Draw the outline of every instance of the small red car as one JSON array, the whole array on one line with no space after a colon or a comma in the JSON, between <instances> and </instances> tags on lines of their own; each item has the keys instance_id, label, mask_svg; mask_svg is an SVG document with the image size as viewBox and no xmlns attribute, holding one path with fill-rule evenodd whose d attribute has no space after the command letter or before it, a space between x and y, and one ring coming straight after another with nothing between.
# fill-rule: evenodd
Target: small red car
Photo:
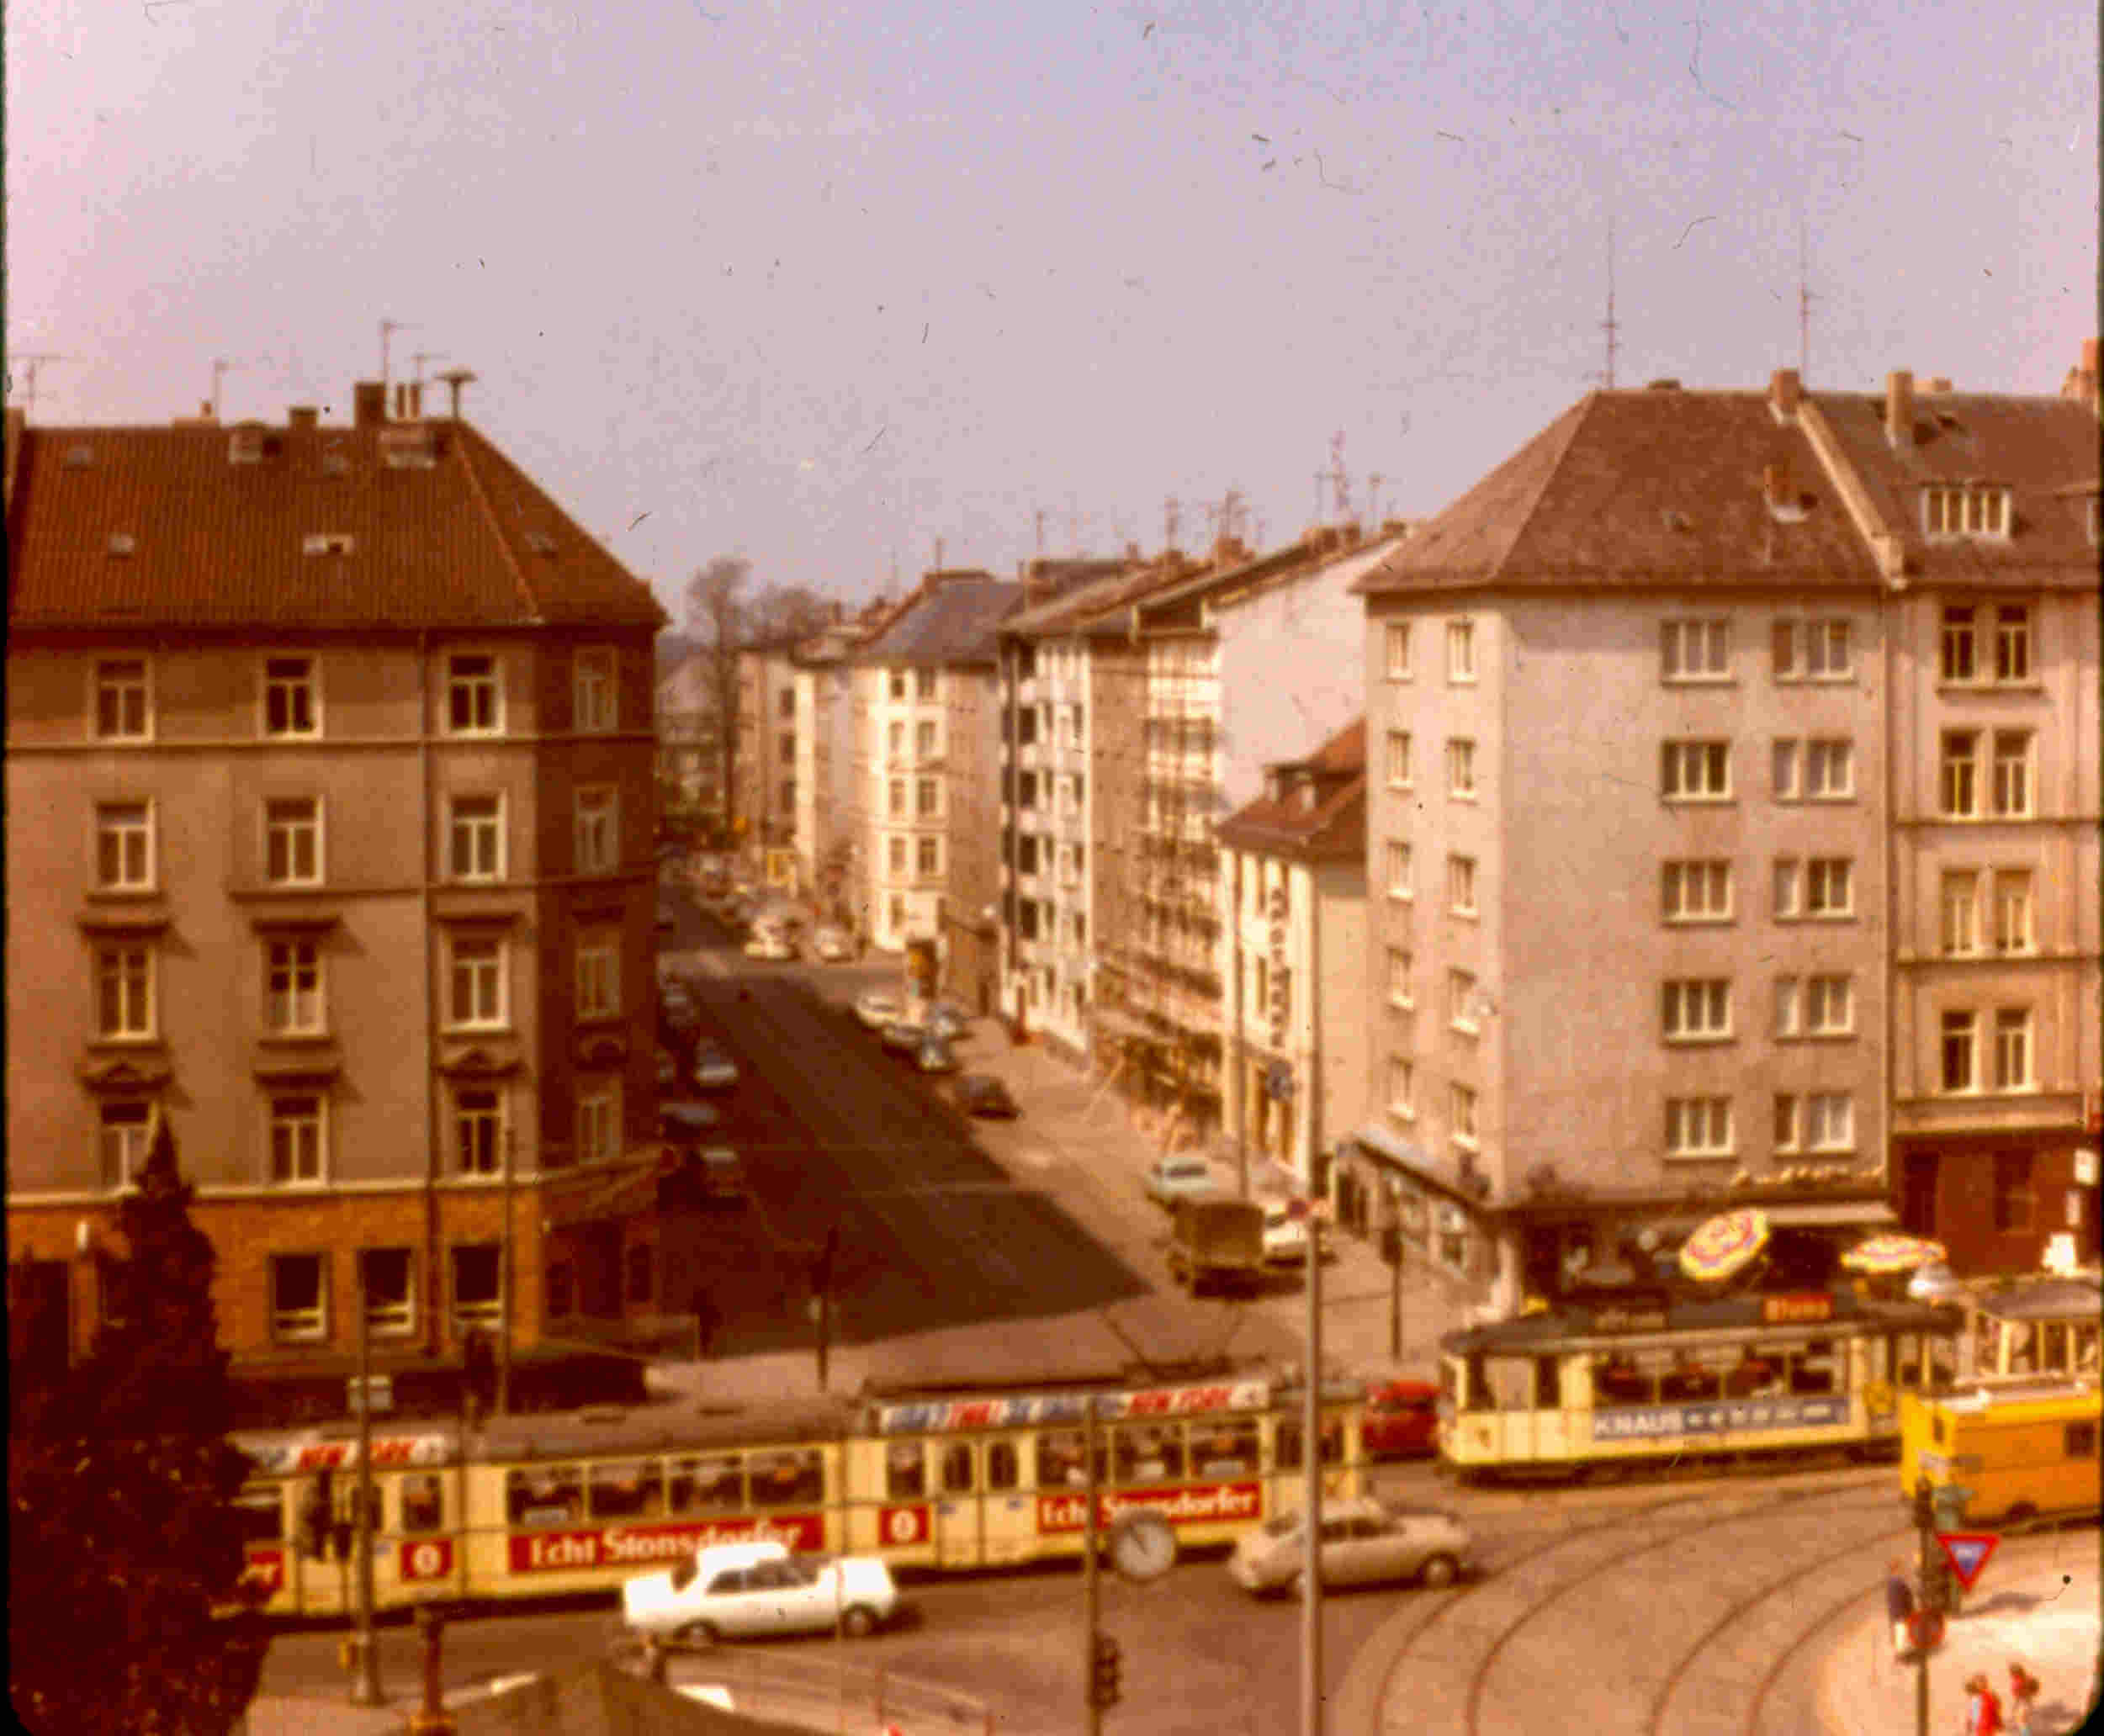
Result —
<instances>
[{"instance_id":1,"label":"small red car","mask_svg":"<svg viewBox=\"0 0 2104 1736\"><path fill-rule=\"evenodd\" d=\"M1368 1387L1361 1431L1364 1447L1370 1457L1383 1458L1428 1455L1436 1451L1438 1388L1431 1383L1403 1379Z\"/></svg>"}]
</instances>

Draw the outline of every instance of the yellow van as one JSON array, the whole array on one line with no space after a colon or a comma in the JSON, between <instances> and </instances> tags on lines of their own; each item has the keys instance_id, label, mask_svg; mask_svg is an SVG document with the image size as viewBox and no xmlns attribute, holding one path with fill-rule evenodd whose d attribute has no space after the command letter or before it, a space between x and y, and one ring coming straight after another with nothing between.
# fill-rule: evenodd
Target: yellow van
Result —
<instances>
[{"instance_id":1,"label":"yellow van","mask_svg":"<svg viewBox=\"0 0 2104 1736\"><path fill-rule=\"evenodd\" d=\"M1908 1500L1922 1479L1934 1489L1954 1486L1967 1491L1958 1509L1964 1525L2017 1524L2042 1516L2097 1516L2104 1495L2100 1481L2100 1389L2095 1384L2037 1380L1986 1383L1939 1397L1902 1395L1901 1495Z\"/></svg>"}]
</instances>

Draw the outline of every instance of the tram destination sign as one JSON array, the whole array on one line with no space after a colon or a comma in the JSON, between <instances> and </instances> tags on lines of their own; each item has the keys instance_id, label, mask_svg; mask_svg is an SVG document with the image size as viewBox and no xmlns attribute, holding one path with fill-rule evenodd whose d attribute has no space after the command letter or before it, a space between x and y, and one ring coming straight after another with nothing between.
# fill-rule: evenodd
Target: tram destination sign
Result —
<instances>
[{"instance_id":1,"label":"tram destination sign","mask_svg":"<svg viewBox=\"0 0 2104 1736\"><path fill-rule=\"evenodd\" d=\"M1838 1396L1733 1400L1598 1410L1593 1415L1592 1435L1594 1441L1660 1439L1689 1434L1791 1429L1846 1423L1850 1414L1847 1399Z\"/></svg>"}]
</instances>

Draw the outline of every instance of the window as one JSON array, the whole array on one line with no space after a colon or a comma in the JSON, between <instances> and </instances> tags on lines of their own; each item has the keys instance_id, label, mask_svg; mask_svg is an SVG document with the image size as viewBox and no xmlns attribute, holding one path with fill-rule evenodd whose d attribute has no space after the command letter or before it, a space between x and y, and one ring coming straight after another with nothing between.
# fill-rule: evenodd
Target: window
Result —
<instances>
[{"instance_id":1,"label":"window","mask_svg":"<svg viewBox=\"0 0 2104 1736\"><path fill-rule=\"evenodd\" d=\"M1386 678L1391 681L1408 680L1412 676L1410 624L1407 622L1388 622L1384 629Z\"/></svg>"},{"instance_id":2,"label":"window","mask_svg":"<svg viewBox=\"0 0 2104 1736\"><path fill-rule=\"evenodd\" d=\"M1974 871L1945 871L1941 879L1941 940L1943 955L1961 956L1976 954L1981 950L1979 916L1980 874Z\"/></svg>"},{"instance_id":3,"label":"window","mask_svg":"<svg viewBox=\"0 0 2104 1736\"><path fill-rule=\"evenodd\" d=\"M265 735L278 738L310 737L320 733L315 661L310 657L270 658L265 661L263 723Z\"/></svg>"},{"instance_id":4,"label":"window","mask_svg":"<svg viewBox=\"0 0 2104 1736\"><path fill-rule=\"evenodd\" d=\"M580 733L597 733L612 732L617 726L617 654L609 647L578 651L574 667L574 728Z\"/></svg>"},{"instance_id":5,"label":"window","mask_svg":"<svg viewBox=\"0 0 2104 1736\"><path fill-rule=\"evenodd\" d=\"M619 865L619 832L617 791L604 787L577 791L575 828L575 871L580 874L612 873Z\"/></svg>"},{"instance_id":6,"label":"window","mask_svg":"<svg viewBox=\"0 0 2104 1736\"><path fill-rule=\"evenodd\" d=\"M489 654L453 654L448 658L448 728L453 734L488 734L500 733L503 723L496 659Z\"/></svg>"},{"instance_id":7,"label":"window","mask_svg":"<svg viewBox=\"0 0 2104 1736\"><path fill-rule=\"evenodd\" d=\"M1778 621L1773 637L1774 677L1778 681L1836 680L1847 679L1852 671L1852 626L1846 618Z\"/></svg>"},{"instance_id":8,"label":"window","mask_svg":"<svg viewBox=\"0 0 2104 1736\"><path fill-rule=\"evenodd\" d=\"M1995 950L2001 954L2027 954L2035 950L2032 875L2029 870L1996 871L1994 880Z\"/></svg>"},{"instance_id":9,"label":"window","mask_svg":"<svg viewBox=\"0 0 2104 1736\"><path fill-rule=\"evenodd\" d=\"M324 1101L318 1094L301 1093L271 1097L268 1107L271 1182L278 1185L315 1184L323 1180Z\"/></svg>"},{"instance_id":10,"label":"window","mask_svg":"<svg viewBox=\"0 0 2104 1736\"><path fill-rule=\"evenodd\" d=\"M937 748L937 726L931 721L924 720L917 723L915 729L915 754L921 758L931 758L935 755Z\"/></svg>"},{"instance_id":11,"label":"window","mask_svg":"<svg viewBox=\"0 0 2104 1736\"><path fill-rule=\"evenodd\" d=\"M1020 774L1018 789L1018 806L1025 811L1034 810L1037 805L1038 785L1037 775L1033 771L1026 770Z\"/></svg>"},{"instance_id":12,"label":"window","mask_svg":"<svg viewBox=\"0 0 2104 1736\"><path fill-rule=\"evenodd\" d=\"M1473 1148L1477 1145L1477 1097L1473 1088L1455 1082L1449 1086L1449 1113L1451 1136L1456 1144Z\"/></svg>"},{"instance_id":13,"label":"window","mask_svg":"<svg viewBox=\"0 0 2104 1736\"><path fill-rule=\"evenodd\" d=\"M1853 1032L1852 979L1846 974L1828 974L1800 978L1787 976L1777 978L1776 1034L1779 1037L1805 1035L1846 1035Z\"/></svg>"},{"instance_id":14,"label":"window","mask_svg":"<svg viewBox=\"0 0 2104 1736\"><path fill-rule=\"evenodd\" d=\"M359 1272L367 1321L374 1336L403 1336L413 1331L416 1321L413 1262L408 1248L361 1250L359 1256Z\"/></svg>"},{"instance_id":15,"label":"window","mask_svg":"<svg viewBox=\"0 0 2104 1736\"><path fill-rule=\"evenodd\" d=\"M785 812L793 807L795 804L795 784L793 779L782 781L777 788L777 807Z\"/></svg>"},{"instance_id":16,"label":"window","mask_svg":"<svg viewBox=\"0 0 2104 1736\"><path fill-rule=\"evenodd\" d=\"M1475 743L1468 738L1451 738L1446 745L1449 794L1456 798L1473 799L1476 794Z\"/></svg>"},{"instance_id":17,"label":"window","mask_svg":"<svg viewBox=\"0 0 2104 1736\"><path fill-rule=\"evenodd\" d=\"M1414 1066L1408 1059L1391 1056L1387 1062L1387 1108L1392 1113L1407 1119L1415 1119Z\"/></svg>"},{"instance_id":18,"label":"window","mask_svg":"<svg viewBox=\"0 0 2104 1736\"><path fill-rule=\"evenodd\" d=\"M483 1088L463 1088L453 1093L453 1124L456 1163L458 1172L464 1175L496 1175L501 1172L503 1133L501 1099L497 1090Z\"/></svg>"},{"instance_id":19,"label":"window","mask_svg":"<svg viewBox=\"0 0 2104 1736\"><path fill-rule=\"evenodd\" d=\"M1406 842L1391 839L1386 844L1386 881L1388 895L1392 897L1407 899L1412 897L1411 846Z\"/></svg>"},{"instance_id":20,"label":"window","mask_svg":"<svg viewBox=\"0 0 2104 1736\"><path fill-rule=\"evenodd\" d=\"M578 1161L587 1163L614 1162L622 1156L622 1125L619 1081L601 1080L581 1084L576 1106L576 1151Z\"/></svg>"},{"instance_id":21,"label":"window","mask_svg":"<svg viewBox=\"0 0 2104 1736\"><path fill-rule=\"evenodd\" d=\"M1731 1035L1729 979L1672 979L1663 984L1662 1003L1663 1034L1668 1041L1718 1040Z\"/></svg>"},{"instance_id":22,"label":"window","mask_svg":"<svg viewBox=\"0 0 2104 1736\"><path fill-rule=\"evenodd\" d=\"M903 721L893 721L888 726L887 733L887 744L888 758L895 760L904 756L904 724Z\"/></svg>"},{"instance_id":23,"label":"window","mask_svg":"<svg viewBox=\"0 0 2104 1736\"><path fill-rule=\"evenodd\" d=\"M1412 738L1409 732L1391 730L1386 736L1386 779L1391 788L1407 789L1412 786L1411 757Z\"/></svg>"},{"instance_id":24,"label":"window","mask_svg":"<svg viewBox=\"0 0 2104 1736\"><path fill-rule=\"evenodd\" d=\"M2032 732L2027 730L1995 731L1993 737L1993 812L2001 817L2026 817L2032 812L2031 776Z\"/></svg>"},{"instance_id":25,"label":"window","mask_svg":"<svg viewBox=\"0 0 2104 1736\"><path fill-rule=\"evenodd\" d=\"M314 797L271 799L265 803L266 878L269 884L281 886L319 884L321 876L321 803Z\"/></svg>"},{"instance_id":26,"label":"window","mask_svg":"<svg viewBox=\"0 0 2104 1736\"><path fill-rule=\"evenodd\" d=\"M1730 1098L1721 1096L1669 1098L1666 1103L1666 1145L1667 1155L1676 1156L1729 1156L1733 1151Z\"/></svg>"},{"instance_id":27,"label":"window","mask_svg":"<svg viewBox=\"0 0 2104 1736\"><path fill-rule=\"evenodd\" d=\"M448 867L451 876L458 881L496 881L504 876L502 799L496 794L451 797L448 807Z\"/></svg>"},{"instance_id":28,"label":"window","mask_svg":"<svg viewBox=\"0 0 2104 1736\"><path fill-rule=\"evenodd\" d=\"M278 1342L294 1342L321 1341L327 1336L326 1305L324 1257L317 1254L281 1254L270 1257L269 1273L273 1336Z\"/></svg>"},{"instance_id":29,"label":"window","mask_svg":"<svg viewBox=\"0 0 2104 1736\"><path fill-rule=\"evenodd\" d=\"M1813 738L1805 744L1805 797L1811 801L1834 801L1847 799L1853 794L1852 743L1845 738Z\"/></svg>"},{"instance_id":30,"label":"window","mask_svg":"<svg viewBox=\"0 0 2104 1736\"><path fill-rule=\"evenodd\" d=\"M1942 814L1947 817L1973 817L1978 813L1976 763L1979 743L1979 732L1973 730L1945 730L1941 737L1939 791Z\"/></svg>"},{"instance_id":31,"label":"window","mask_svg":"<svg viewBox=\"0 0 2104 1736\"><path fill-rule=\"evenodd\" d=\"M144 1165L152 1124L152 1104L136 1100L102 1103L98 1113L98 1157L103 1187L117 1190L130 1185Z\"/></svg>"},{"instance_id":32,"label":"window","mask_svg":"<svg viewBox=\"0 0 2104 1736\"><path fill-rule=\"evenodd\" d=\"M2010 525L2010 490L2003 485L1976 484L1945 484L1924 486L1921 492L1922 526L1926 537L1938 540L1964 537L2006 537Z\"/></svg>"},{"instance_id":33,"label":"window","mask_svg":"<svg viewBox=\"0 0 2104 1736\"><path fill-rule=\"evenodd\" d=\"M1475 648L1472 622L1466 621L1451 621L1447 623L1446 632L1448 675L1450 682L1468 683L1476 680Z\"/></svg>"},{"instance_id":34,"label":"window","mask_svg":"<svg viewBox=\"0 0 2104 1736\"><path fill-rule=\"evenodd\" d=\"M506 1024L504 973L504 943L501 939L457 937L451 940L448 1024L455 1028L501 1029Z\"/></svg>"},{"instance_id":35,"label":"window","mask_svg":"<svg viewBox=\"0 0 2104 1736\"><path fill-rule=\"evenodd\" d=\"M888 694L891 700L897 701L904 701L908 696L908 684L905 672L901 670L894 670L888 674Z\"/></svg>"},{"instance_id":36,"label":"window","mask_svg":"<svg viewBox=\"0 0 2104 1736\"><path fill-rule=\"evenodd\" d=\"M1448 865L1449 907L1453 913L1473 916L1477 913L1476 859L1460 855L1449 855Z\"/></svg>"},{"instance_id":37,"label":"window","mask_svg":"<svg viewBox=\"0 0 2104 1736\"><path fill-rule=\"evenodd\" d=\"M1666 742L1661 748L1661 793L1667 801L1709 801L1726 799L1730 797L1729 747L1725 742L1711 740Z\"/></svg>"},{"instance_id":38,"label":"window","mask_svg":"<svg viewBox=\"0 0 2104 1736\"><path fill-rule=\"evenodd\" d=\"M934 837L921 837L917 841L916 871L924 876L938 875L941 871L941 839Z\"/></svg>"},{"instance_id":39,"label":"window","mask_svg":"<svg viewBox=\"0 0 2104 1736\"><path fill-rule=\"evenodd\" d=\"M917 697L923 701L930 701L937 697L937 671L929 669L921 669L915 672Z\"/></svg>"},{"instance_id":40,"label":"window","mask_svg":"<svg viewBox=\"0 0 2104 1736\"><path fill-rule=\"evenodd\" d=\"M319 943L312 939L271 940L266 946L265 1027L272 1035L316 1035L325 1027Z\"/></svg>"},{"instance_id":41,"label":"window","mask_svg":"<svg viewBox=\"0 0 2104 1736\"><path fill-rule=\"evenodd\" d=\"M1776 1151L1784 1153L1808 1151L1824 1152L1846 1151L1853 1149L1852 1099L1847 1093L1814 1093L1805 1096L1779 1093L1774 1098L1773 1141Z\"/></svg>"},{"instance_id":42,"label":"window","mask_svg":"<svg viewBox=\"0 0 2104 1736\"><path fill-rule=\"evenodd\" d=\"M602 931L579 937L576 955L576 1017L581 1019L610 1019L619 1014L619 934Z\"/></svg>"},{"instance_id":43,"label":"window","mask_svg":"<svg viewBox=\"0 0 2104 1736\"><path fill-rule=\"evenodd\" d=\"M97 1035L104 1040L148 1039L154 1035L154 974L152 950L143 945L123 944L102 946L97 950Z\"/></svg>"},{"instance_id":44,"label":"window","mask_svg":"<svg viewBox=\"0 0 2104 1736\"><path fill-rule=\"evenodd\" d=\"M2019 1151L1995 1153L1993 1224L1997 1231L2022 1231L2032 1227L2035 1198L2032 1185L2031 1153Z\"/></svg>"},{"instance_id":45,"label":"window","mask_svg":"<svg viewBox=\"0 0 2104 1736\"><path fill-rule=\"evenodd\" d=\"M103 660L94 665L95 736L104 741L144 740L150 738L148 665L143 658Z\"/></svg>"},{"instance_id":46,"label":"window","mask_svg":"<svg viewBox=\"0 0 2104 1736\"><path fill-rule=\"evenodd\" d=\"M1019 872L1025 874L1035 874L1040 871L1040 839L1036 834L1024 834L1017 840L1017 865Z\"/></svg>"},{"instance_id":47,"label":"window","mask_svg":"<svg viewBox=\"0 0 2104 1736\"><path fill-rule=\"evenodd\" d=\"M778 692L776 705L777 719L786 722L793 720L796 709L796 694L792 689L784 689Z\"/></svg>"},{"instance_id":48,"label":"window","mask_svg":"<svg viewBox=\"0 0 2104 1736\"><path fill-rule=\"evenodd\" d=\"M1667 681L1715 680L1729 678L1729 622L1721 619L1666 621L1661 627L1661 674Z\"/></svg>"},{"instance_id":49,"label":"window","mask_svg":"<svg viewBox=\"0 0 2104 1736\"><path fill-rule=\"evenodd\" d=\"M906 873L908 856L907 848L908 841L904 835L893 834L888 837L888 853L889 871L895 876Z\"/></svg>"},{"instance_id":50,"label":"window","mask_svg":"<svg viewBox=\"0 0 2104 1736\"><path fill-rule=\"evenodd\" d=\"M906 781L900 778L889 779L888 788L888 815L892 818L904 818L906 805Z\"/></svg>"},{"instance_id":51,"label":"window","mask_svg":"<svg viewBox=\"0 0 2104 1736\"><path fill-rule=\"evenodd\" d=\"M1478 1008L1476 1004L1476 978L1470 972L1451 969L1448 974L1448 1019L1450 1027L1471 1034L1478 1029Z\"/></svg>"},{"instance_id":52,"label":"window","mask_svg":"<svg viewBox=\"0 0 2104 1736\"><path fill-rule=\"evenodd\" d=\"M1386 987L1388 998L1393 1004L1407 1008L1414 1005L1412 982L1413 960L1412 953L1406 949L1390 947L1387 950Z\"/></svg>"},{"instance_id":53,"label":"window","mask_svg":"<svg viewBox=\"0 0 2104 1736\"><path fill-rule=\"evenodd\" d=\"M1805 863L1805 914L1810 918L1832 919L1845 918L1852 913L1852 862L1847 859L1813 859Z\"/></svg>"},{"instance_id":54,"label":"window","mask_svg":"<svg viewBox=\"0 0 2104 1736\"><path fill-rule=\"evenodd\" d=\"M1946 606L1942 611L1940 654L1940 675L1943 682L1969 683L1977 678L1977 648L1975 633L1975 611L1970 606Z\"/></svg>"},{"instance_id":55,"label":"window","mask_svg":"<svg viewBox=\"0 0 2104 1736\"><path fill-rule=\"evenodd\" d=\"M1977 1014L1969 1010L1945 1010L1941 1016L1941 1077L1942 1091L1948 1093L1967 1093L1977 1088L1976 1055Z\"/></svg>"},{"instance_id":56,"label":"window","mask_svg":"<svg viewBox=\"0 0 2104 1736\"><path fill-rule=\"evenodd\" d=\"M2002 1092L2021 1091L2032 1088L2032 1014L2029 1008L1997 1008L1995 1017L1995 1089Z\"/></svg>"},{"instance_id":57,"label":"window","mask_svg":"<svg viewBox=\"0 0 2104 1736\"><path fill-rule=\"evenodd\" d=\"M1663 919L1669 923L1717 922L1729 919L1731 913L1731 866L1726 860L1667 861L1661 870L1661 905Z\"/></svg>"},{"instance_id":58,"label":"window","mask_svg":"<svg viewBox=\"0 0 2104 1736\"><path fill-rule=\"evenodd\" d=\"M936 818L940 816L939 781L933 778L920 778L916 781L916 816L923 819Z\"/></svg>"},{"instance_id":59,"label":"window","mask_svg":"<svg viewBox=\"0 0 2104 1736\"><path fill-rule=\"evenodd\" d=\"M1778 738L1773 744L1773 795L1778 801L1796 800L1800 796L1800 742L1793 738Z\"/></svg>"},{"instance_id":60,"label":"window","mask_svg":"<svg viewBox=\"0 0 2104 1736\"><path fill-rule=\"evenodd\" d=\"M1995 608L1995 679L1998 684L2023 684L2031 680L2031 610L2023 605L2001 605Z\"/></svg>"},{"instance_id":61,"label":"window","mask_svg":"<svg viewBox=\"0 0 2104 1736\"><path fill-rule=\"evenodd\" d=\"M151 890L153 883L151 812L146 802L100 804L97 808L98 886L104 891L137 892Z\"/></svg>"},{"instance_id":62,"label":"window","mask_svg":"<svg viewBox=\"0 0 2104 1736\"><path fill-rule=\"evenodd\" d=\"M455 1327L494 1326L501 1323L501 1311L500 1243L458 1244L450 1249L452 1311Z\"/></svg>"}]
</instances>

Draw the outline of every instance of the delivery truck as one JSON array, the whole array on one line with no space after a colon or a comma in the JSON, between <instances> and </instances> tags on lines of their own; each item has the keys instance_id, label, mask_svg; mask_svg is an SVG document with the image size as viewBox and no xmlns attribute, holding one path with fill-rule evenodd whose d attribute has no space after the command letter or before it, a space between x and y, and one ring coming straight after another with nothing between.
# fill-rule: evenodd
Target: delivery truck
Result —
<instances>
[{"instance_id":1,"label":"delivery truck","mask_svg":"<svg viewBox=\"0 0 2104 1736\"><path fill-rule=\"evenodd\" d=\"M1260 1284L1265 1271L1264 1209L1256 1201L1222 1198L1186 1198L1174 1201L1169 1257L1171 1273L1195 1296L1208 1290L1251 1289Z\"/></svg>"}]
</instances>

